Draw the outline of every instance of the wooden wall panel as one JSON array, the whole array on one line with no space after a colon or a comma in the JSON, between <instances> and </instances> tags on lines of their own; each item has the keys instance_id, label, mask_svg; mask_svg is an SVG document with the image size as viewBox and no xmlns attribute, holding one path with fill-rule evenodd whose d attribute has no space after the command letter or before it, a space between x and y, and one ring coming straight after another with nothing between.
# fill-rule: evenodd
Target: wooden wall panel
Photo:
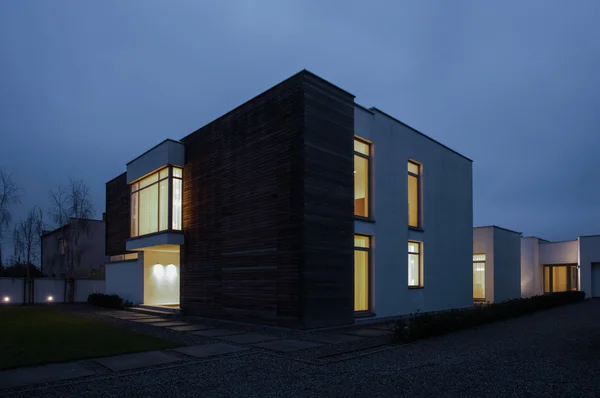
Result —
<instances>
[{"instance_id":1,"label":"wooden wall panel","mask_svg":"<svg viewBox=\"0 0 600 398\"><path fill-rule=\"evenodd\" d=\"M105 243L107 256L126 254L126 241L130 235L130 191L126 179L126 173L124 173L106 183L106 236Z\"/></svg>"}]
</instances>

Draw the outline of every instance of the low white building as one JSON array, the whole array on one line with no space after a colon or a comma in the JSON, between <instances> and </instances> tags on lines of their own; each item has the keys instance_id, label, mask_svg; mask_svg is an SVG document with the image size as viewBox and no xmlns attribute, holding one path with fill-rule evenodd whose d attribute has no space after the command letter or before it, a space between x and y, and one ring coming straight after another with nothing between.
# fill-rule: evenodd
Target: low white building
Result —
<instances>
[{"instance_id":1,"label":"low white building","mask_svg":"<svg viewBox=\"0 0 600 398\"><path fill-rule=\"evenodd\" d=\"M521 233L496 226L482 226L473 229L473 301L491 303L504 301L521 297Z\"/></svg>"},{"instance_id":2,"label":"low white building","mask_svg":"<svg viewBox=\"0 0 600 398\"><path fill-rule=\"evenodd\" d=\"M546 293L562 291L577 290L584 291L587 297L600 297L600 235L581 236L571 241L551 242L535 237L522 237L521 252L521 291L522 297L529 297Z\"/></svg>"}]
</instances>

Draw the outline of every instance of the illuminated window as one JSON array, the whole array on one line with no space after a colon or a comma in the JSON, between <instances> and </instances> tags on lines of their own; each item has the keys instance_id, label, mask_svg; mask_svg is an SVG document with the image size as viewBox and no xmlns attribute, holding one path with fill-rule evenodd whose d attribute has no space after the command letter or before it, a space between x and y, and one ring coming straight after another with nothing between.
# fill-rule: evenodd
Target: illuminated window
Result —
<instances>
[{"instance_id":1,"label":"illuminated window","mask_svg":"<svg viewBox=\"0 0 600 398\"><path fill-rule=\"evenodd\" d=\"M486 254L473 254L473 294L474 300L485 300L485 272Z\"/></svg>"},{"instance_id":2,"label":"illuminated window","mask_svg":"<svg viewBox=\"0 0 600 398\"><path fill-rule=\"evenodd\" d=\"M408 161L408 226L417 228L420 227L420 165L412 161Z\"/></svg>"},{"instance_id":3,"label":"illuminated window","mask_svg":"<svg viewBox=\"0 0 600 398\"><path fill-rule=\"evenodd\" d=\"M408 287L423 287L422 264L422 243L414 241L408 241Z\"/></svg>"},{"instance_id":4,"label":"illuminated window","mask_svg":"<svg viewBox=\"0 0 600 398\"><path fill-rule=\"evenodd\" d=\"M136 182L131 185L131 236L134 237L172 229L181 231L182 207L182 168L168 166Z\"/></svg>"},{"instance_id":5,"label":"illuminated window","mask_svg":"<svg viewBox=\"0 0 600 398\"><path fill-rule=\"evenodd\" d=\"M138 253L129 253L127 254L110 256L110 262L116 262L132 260L137 260L138 256Z\"/></svg>"},{"instance_id":6,"label":"illuminated window","mask_svg":"<svg viewBox=\"0 0 600 398\"><path fill-rule=\"evenodd\" d=\"M369 277L370 237L362 235L354 235L354 307L355 311L369 311Z\"/></svg>"},{"instance_id":7,"label":"illuminated window","mask_svg":"<svg viewBox=\"0 0 600 398\"><path fill-rule=\"evenodd\" d=\"M370 189L369 180L370 156L370 144L355 138L354 141L354 215L367 218L369 217L369 193Z\"/></svg>"},{"instance_id":8,"label":"illuminated window","mask_svg":"<svg viewBox=\"0 0 600 398\"><path fill-rule=\"evenodd\" d=\"M578 290L578 274L577 265L551 265L549 266L544 266L544 293L561 292L574 290L573 291Z\"/></svg>"}]
</instances>

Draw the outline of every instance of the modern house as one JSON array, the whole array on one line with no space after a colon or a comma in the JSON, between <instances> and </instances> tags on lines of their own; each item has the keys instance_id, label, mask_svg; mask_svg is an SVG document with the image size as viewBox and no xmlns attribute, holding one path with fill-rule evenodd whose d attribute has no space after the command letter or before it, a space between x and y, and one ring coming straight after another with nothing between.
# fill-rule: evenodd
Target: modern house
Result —
<instances>
[{"instance_id":1,"label":"modern house","mask_svg":"<svg viewBox=\"0 0 600 398\"><path fill-rule=\"evenodd\" d=\"M494 303L521 297L521 233L496 226L484 226L473 228L473 300L477 302Z\"/></svg>"},{"instance_id":2,"label":"modern house","mask_svg":"<svg viewBox=\"0 0 600 398\"><path fill-rule=\"evenodd\" d=\"M535 237L522 237L521 254L521 290L523 298L553 292L576 290L584 291L587 297L600 297L600 235L593 236L581 236L572 241L552 242Z\"/></svg>"},{"instance_id":3,"label":"modern house","mask_svg":"<svg viewBox=\"0 0 600 398\"><path fill-rule=\"evenodd\" d=\"M111 258L106 267L106 290L136 303L155 305L179 305L187 314L303 328L353 324L360 317L383 317L472 306L472 161L379 110L358 105L351 94L309 72L302 71L180 140L166 140L129 162L126 171L106 184L106 253Z\"/></svg>"},{"instance_id":4,"label":"modern house","mask_svg":"<svg viewBox=\"0 0 600 398\"><path fill-rule=\"evenodd\" d=\"M91 278L103 279L104 275L104 266L108 259L105 253L105 224L103 220L72 218L68 224L49 232L44 232L41 238L41 271L45 276L60 278L76 278L80 279Z\"/></svg>"}]
</instances>

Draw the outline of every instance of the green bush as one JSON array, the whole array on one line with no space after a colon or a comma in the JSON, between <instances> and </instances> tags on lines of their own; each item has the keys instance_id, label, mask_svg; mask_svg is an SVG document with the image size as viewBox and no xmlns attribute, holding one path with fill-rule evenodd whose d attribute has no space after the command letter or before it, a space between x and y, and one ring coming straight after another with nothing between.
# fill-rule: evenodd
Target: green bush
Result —
<instances>
[{"instance_id":1,"label":"green bush","mask_svg":"<svg viewBox=\"0 0 600 398\"><path fill-rule=\"evenodd\" d=\"M565 292L554 293L528 298L521 298L493 304L483 304L477 305L473 308L461 309L454 309L442 312L421 314L418 312L396 322L393 328L394 342L408 342L431 337L484 324L517 316L557 306L584 300L586 293L578 291Z\"/></svg>"},{"instance_id":2,"label":"green bush","mask_svg":"<svg viewBox=\"0 0 600 398\"><path fill-rule=\"evenodd\" d=\"M95 306L120 309L131 305L131 303L122 299L121 297L115 294L109 295L98 293L93 293L88 296L88 303Z\"/></svg>"}]
</instances>

